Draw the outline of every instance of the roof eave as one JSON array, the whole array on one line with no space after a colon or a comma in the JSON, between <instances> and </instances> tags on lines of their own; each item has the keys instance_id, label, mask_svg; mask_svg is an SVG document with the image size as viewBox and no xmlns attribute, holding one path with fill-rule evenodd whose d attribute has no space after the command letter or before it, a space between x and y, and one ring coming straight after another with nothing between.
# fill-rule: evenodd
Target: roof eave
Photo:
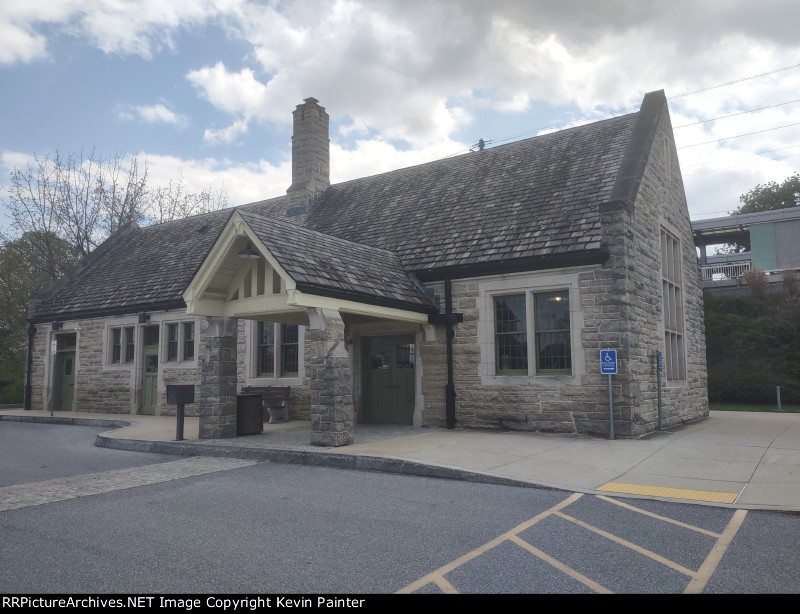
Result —
<instances>
[{"instance_id":1,"label":"roof eave","mask_svg":"<svg viewBox=\"0 0 800 614\"><path fill-rule=\"evenodd\" d=\"M304 293L317 296L339 299L383 307L398 309L420 313L433 313L438 310L432 305L417 304L390 298L365 294L357 292L306 283L297 282L297 289Z\"/></svg>"},{"instance_id":2,"label":"roof eave","mask_svg":"<svg viewBox=\"0 0 800 614\"><path fill-rule=\"evenodd\" d=\"M34 313L29 320L34 324L48 322L56 320L61 321L84 320L114 316L129 315L136 314L143 311L147 312L164 311L186 308L186 304L182 299L145 303L97 309L81 309L62 313L54 312Z\"/></svg>"},{"instance_id":3,"label":"roof eave","mask_svg":"<svg viewBox=\"0 0 800 614\"><path fill-rule=\"evenodd\" d=\"M594 249L520 258L442 267L413 271L418 279L423 282L442 281L446 279L457 279L478 277L501 274L601 264L605 263L609 256L609 251L605 248Z\"/></svg>"}]
</instances>

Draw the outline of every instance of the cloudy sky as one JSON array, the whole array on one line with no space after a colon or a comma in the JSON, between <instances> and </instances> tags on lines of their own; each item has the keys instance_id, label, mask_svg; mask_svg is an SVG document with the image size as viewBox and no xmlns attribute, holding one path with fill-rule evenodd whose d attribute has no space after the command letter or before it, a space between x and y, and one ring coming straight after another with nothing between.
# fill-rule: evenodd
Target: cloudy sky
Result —
<instances>
[{"instance_id":1,"label":"cloudy sky","mask_svg":"<svg viewBox=\"0 0 800 614\"><path fill-rule=\"evenodd\" d=\"M481 138L494 145L637 109L645 92L664 89L668 98L692 219L725 214L739 205L739 196L757 184L784 179L800 168L800 3L796 0L409 0L309 0L287 1L217 0L0 0L0 184L7 181L9 170L36 155L94 150L106 157L118 152L146 156L154 183L182 176L192 190L226 187L232 205L284 194L290 183L291 110L305 98L315 96L330 114L332 181L337 182L466 152Z\"/></svg>"}]
</instances>

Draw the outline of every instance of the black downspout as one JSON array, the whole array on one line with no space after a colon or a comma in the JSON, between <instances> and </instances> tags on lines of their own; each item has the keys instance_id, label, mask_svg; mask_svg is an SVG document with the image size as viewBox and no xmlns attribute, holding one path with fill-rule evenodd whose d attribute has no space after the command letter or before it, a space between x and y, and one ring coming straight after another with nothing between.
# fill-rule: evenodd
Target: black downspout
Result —
<instances>
[{"instance_id":1,"label":"black downspout","mask_svg":"<svg viewBox=\"0 0 800 614\"><path fill-rule=\"evenodd\" d=\"M33 349L35 333L37 329L33 324L32 320L29 319L28 336L28 348L27 357L26 378L26 382L24 394L24 410L31 410L32 404L32 388L31 379L33 359Z\"/></svg>"},{"instance_id":2,"label":"black downspout","mask_svg":"<svg viewBox=\"0 0 800 614\"><path fill-rule=\"evenodd\" d=\"M455 400L456 396L454 382L453 355L453 341L454 335L451 284L450 278L444 280L445 286L446 330L447 373L446 399L446 429L454 429L456 425L456 411Z\"/></svg>"}]
</instances>

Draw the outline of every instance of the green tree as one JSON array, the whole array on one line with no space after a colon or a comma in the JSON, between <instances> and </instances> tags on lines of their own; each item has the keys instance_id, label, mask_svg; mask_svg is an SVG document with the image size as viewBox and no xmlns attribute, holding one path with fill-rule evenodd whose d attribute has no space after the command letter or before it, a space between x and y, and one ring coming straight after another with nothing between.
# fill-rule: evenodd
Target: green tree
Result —
<instances>
[{"instance_id":1,"label":"green tree","mask_svg":"<svg viewBox=\"0 0 800 614\"><path fill-rule=\"evenodd\" d=\"M120 153L106 159L94 153L63 153L56 150L55 155L35 156L25 167L12 169L0 203L0 218L9 220L7 228L0 227L0 379L13 379L13 385L0 392L0 403L21 393L27 342L27 319L28 301L31 296L48 288L110 235L130 221L140 224L159 223L227 207L227 190L209 188L198 193L188 192L181 176L166 186L149 186L147 162L140 162L136 155L129 158Z\"/></svg>"},{"instance_id":2,"label":"green tree","mask_svg":"<svg viewBox=\"0 0 800 614\"><path fill-rule=\"evenodd\" d=\"M772 181L764 184L759 184L746 193L740 196L741 205L730 213L734 215L746 214L795 207L800 205L800 173L796 172L780 183ZM730 254L750 251L749 237L744 242L728 244L717 250L718 254Z\"/></svg>"},{"instance_id":3,"label":"green tree","mask_svg":"<svg viewBox=\"0 0 800 614\"><path fill-rule=\"evenodd\" d=\"M0 391L0 402L21 402L24 383L24 361L27 349L27 335L28 302L30 296L47 288L78 261L79 250L66 241L48 233L30 232L15 240L9 241L0 248L0 379L11 379L13 384Z\"/></svg>"},{"instance_id":4,"label":"green tree","mask_svg":"<svg viewBox=\"0 0 800 614\"><path fill-rule=\"evenodd\" d=\"M740 196L740 200L743 204L735 210L732 214L745 214L800 206L800 173L796 172L780 183L771 182L759 184L746 193Z\"/></svg>"}]
</instances>

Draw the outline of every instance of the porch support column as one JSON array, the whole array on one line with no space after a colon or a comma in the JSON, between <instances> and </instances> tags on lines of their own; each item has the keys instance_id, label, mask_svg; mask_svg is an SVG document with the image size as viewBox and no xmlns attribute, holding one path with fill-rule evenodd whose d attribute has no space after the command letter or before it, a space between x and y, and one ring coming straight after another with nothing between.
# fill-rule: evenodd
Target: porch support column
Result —
<instances>
[{"instance_id":1,"label":"porch support column","mask_svg":"<svg viewBox=\"0 0 800 614\"><path fill-rule=\"evenodd\" d=\"M322 446L345 446L353 443L353 429L354 413L353 408L351 360L345 344L344 325L341 315L335 310L308 308L309 327L305 335L306 370L310 376L311 394L311 444Z\"/></svg>"},{"instance_id":2,"label":"porch support column","mask_svg":"<svg viewBox=\"0 0 800 614\"><path fill-rule=\"evenodd\" d=\"M207 317L206 354L200 357L201 371L199 410L199 438L204 439L236 437L237 432L237 334L238 322L237 318Z\"/></svg>"}]
</instances>

